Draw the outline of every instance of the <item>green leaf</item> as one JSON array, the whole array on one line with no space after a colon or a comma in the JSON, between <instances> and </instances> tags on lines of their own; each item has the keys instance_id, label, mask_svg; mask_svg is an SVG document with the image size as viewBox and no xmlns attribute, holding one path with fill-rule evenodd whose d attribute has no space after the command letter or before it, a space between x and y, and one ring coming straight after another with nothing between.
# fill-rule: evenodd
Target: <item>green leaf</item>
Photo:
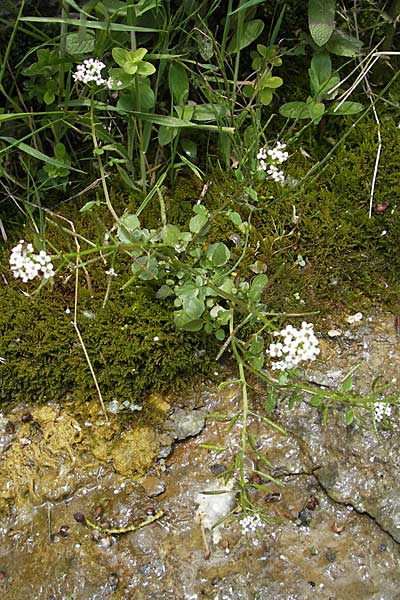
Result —
<instances>
[{"instance_id":1,"label":"green leaf","mask_svg":"<svg viewBox=\"0 0 400 600\"><path fill-rule=\"evenodd\" d=\"M248 295L249 299L254 302L259 302L263 291L268 282L268 277L264 274L259 274L252 280L250 291L249 289Z\"/></svg>"},{"instance_id":2,"label":"green leaf","mask_svg":"<svg viewBox=\"0 0 400 600\"><path fill-rule=\"evenodd\" d=\"M273 93L272 89L268 88L265 88L260 91L258 97L261 103L265 106L269 105L271 102L273 97Z\"/></svg>"},{"instance_id":3,"label":"green leaf","mask_svg":"<svg viewBox=\"0 0 400 600\"><path fill-rule=\"evenodd\" d=\"M215 331L215 336L219 341L223 341L225 337L225 331L223 329L219 329Z\"/></svg>"},{"instance_id":4,"label":"green leaf","mask_svg":"<svg viewBox=\"0 0 400 600\"><path fill-rule=\"evenodd\" d=\"M132 263L131 268L133 274L137 276L140 280L147 281L157 279L158 274L159 270L156 258L149 256L140 256Z\"/></svg>"},{"instance_id":5,"label":"green leaf","mask_svg":"<svg viewBox=\"0 0 400 600\"><path fill-rule=\"evenodd\" d=\"M143 61L138 64L137 70L137 74L143 77L148 77L155 73L156 71L156 67L155 69L154 65L147 61Z\"/></svg>"},{"instance_id":6,"label":"green leaf","mask_svg":"<svg viewBox=\"0 0 400 600\"><path fill-rule=\"evenodd\" d=\"M204 104L195 106L193 114L193 120L198 121L213 121L223 117L227 115L227 110L225 106L220 104Z\"/></svg>"},{"instance_id":7,"label":"green leaf","mask_svg":"<svg viewBox=\"0 0 400 600\"><path fill-rule=\"evenodd\" d=\"M207 224L209 217L209 212L203 205L197 205L192 208L197 215L190 219L189 226L190 231L195 234L199 233L203 227Z\"/></svg>"},{"instance_id":8,"label":"green leaf","mask_svg":"<svg viewBox=\"0 0 400 600\"><path fill-rule=\"evenodd\" d=\"M352 390L353 386L353 379L351 375L350 375L343 380L341 387L343 392L349 392Z\"/></svg>"},{"instance_id":9,"label":"green leaf","mask_svg":"<svg viewBox=\"0 0 400 600\"><path fill-rule=\"evenodd\" d=\"M136 230L140 228L140 222L138 218L135 214L128 214L123 216L120 222L120 224L117 230L117 235L119 239L122 243L132 243L132 238L131 233Z\"/></svg>"},{"instance_id":10,"label":"green leaf","mask_svg":"<svg viewBox=\"0 0 400 600\"><path fill-rule=\"evenodd\" d=\"M79 209L79 212L83 213L91 211L93 207L98 205L98 202L94 200L90 201L89 201L83 206Z\"/></svg>"},{"instance_id":11,"label":"green leaf","mask_svg":"<svg viewBox=\"0 0 400 600\"><path fill-rule=\"evenodd\" d=\"M199 298L195 296L183 297L182 308L183 310L190 319L193 320L200 318L204 312L205 308L204 301Z\"/></svg>"},{"instance_id":12,"label":"green leaf","mask_svg":"<svg viewBox=\"0 0 400 600\"><path fill-rule=\"evenodd\" d=\"M132 85L133 80L132 76L128 74L121 68L112 68L109 73L112 81L111 89L119 91L123 90Z\"/></svg>"},{"instance_id":13,"label":"green leaf","mask_svg":"<svg viewBox=\"0 0 400 600\"><path fill-rule=\"evenodd\" d=\"M313 396L310 401L310 404L314 407L320 407L323 403L322 398L319 396Z\"/></svg>"},{"instance_id":14,"label":"green leaf","mask_svg":"<svg viewBox=\"0 0 400 600\"><path fill-rule=\"evenodd\" d=\"M47 106L53 103L55 99L55 94L53 91L49 90L47 91L46 91L43 97L43 99L45 103Z\"/></svg>"},{"instance_id":15,"label":"green leaf","mask_svg":"<svg viewBox=\"0 0 400 600\"><path fill-rule=\"evenodd\" d=\"M311 103L297 101L291 102L285 104L280 107L279 112L282 116L289 118L298 119L310 119L317 123L322 117L325 111L325 105L322 103L313 102Z\"/></svg>"},{"instance_id":16,"label":"green leaf","mask_svg":"<svg viewBox=\"0 0 400 600\"><path fill-rule=\"evenodd\" d=\"M355 416L352 408L350 407L346 410L345 417L345 423L346 425L350 425L354 420Z\"/></svg>"},{"instance_id":17,"label":"green leaf","mask_svg":"<svg viewBox=\"0 0 400 600\"><path fill-rule=\"evenodd\" d=\"M269 77L264 77L260 82L260 87L265 88L270 88L274 89L278 88L283 85L283 80L281 77L275 76L267 76Z\"/></svg>"},{"instance_id":18,"label":"green leaf","mask_svg":"<svg viewBox=\"0 0 400 600\"><path fill-rule=\"evenodd\" d=\"M316 97L320 92L320 91L330 78L332 71L332 65L330 56L328 52L325 51L321 52L315 52L312 57L311 64L309 71L312 97Z\"/></svg>"},{"instance_id":19,"label":"green leaf","mask_svg":"<svg viewBox=\"0 0 400 600\"><path fill-rule=\"evenodd\" d=\"M228 215L230 220L234 225L238 226L242 224L242 219L239 213L235 211L230 211Z\"/></svg>"},{"instance_id":20,"label":"green leaf","mask_svg":"<svg viewBox=\"0 0 400 600\"><path fill-rule=\"evenodd\" d=\"M183 150L188 157L193 160L196 160L197 156L197 144L191 140L186 138L185 138L181 140L181 143Z\"/></svg>"},{"instance_id":21,"label":"green leaf","mask_svg":"<svg viewBox=\"0 0 400 600\"><path fill-rule=\"evenodd\" d=\"M172 224L168 224L163 227L161 235L163 241L167 246L174 247L180 240L180 229L176 226Z\"/></svg>"},{"instance_id":22,"label":"green leaf","mask_svg":"<svg viewBox=\"0 0 400 600\"><path fill-rule=\"evenodd\" d=\"M114 60L120 67L124 67L125 63L128 62L129 58L129 51L123 48L113 48L112 51L112 55Z\"/></svg>"},{"instance_id":23,"label":"green leaf","mask_svg":"<svg viewBox=\"0 0 400 600\"><path fill-rule=\"evenodd\" d=\"M335 24L334 20L335 18L335 0L308 0L308 18L310 33L315 43L320 47L327 43L333 33Z\"/></svg>"},{"instance_id":24,"label":"green leaf","mask_svg":"<svg viewBox=\"0 0 400 600\"><path fill-rule=\"evenodd\" d=\"M76 56L77 55L90 54L93 50L95 46L95 37L93 33L89 32L83 32L81 31L77 33L70 33L66 36L65 40L66 48L66 52L70 55Z\"/></svg>"},{"instance_id":25,"label":"green leaf","mask_svg":"<svg viewBox=\"0 0 400 600\"><path fill-rule=\"evenodd\" d=\"M230 251L226 245L222 242L218 242L210 245L207 251L206 255L216 268L225 265L229 261L230 257Z\"/></svg>"},{"instance_id":26,"label":"green leaf","mask_svg":"<svg viewBox=\"0 0 400 600\"><path fill-rule=\"evenodd\" d=\"M173 295L173 291L171 287L165 284L163 284L156 293L156 298L159 299L164 299L172 295Z\"/></svg>"},{"instance_id":27,"label":"green leaf","mask_svg":"<svg viewBox=\"0 0 400 600\"><path fill-rule=\"evenodd\" d=\"M348 57L352 57L356 56L362 47L362 43L356 38L350 35L340 31L335 31L333 34L326 47L328 51L334 54L341 56Z\"/></svg>"},{"instance_id":28,"label":"green leaf","mask_svg":"<svg viewBox=\"0 0 400 600\"><path fill-rule=\"evenodd\" d=\"M179 130L177 128L165 126L163 126L163 125L159 127L158 136L158 141L160 145L160 146L164 146L170 143L176 136Z\"/></svg>"},{"instance_id":29,"label":"green leaf","mask_svg":"<svg viewBox=\"0 0 400 600\"><path fill-rule=\"evenodd\" d=\"M10 143L12 147L16 147L23 152L38 160L42 161L55 167L72 170L76 172L83 173L83 171L76 169L65 163L57 160L28 145L13 138L8 136L2 136L0 139L4 140ZM2 150L4 151L9 151L10 147L8 147Z\"/></svg>"},{"instance_id":30,"label":"green leaf","mask_svg":"<svg viewBox=\"0 0 400 600\"><path fill-rule=\"evenodd\" d=\"M329 114L335 115L339 115L343 116L356 114L362 111L364 107L361 103L350 101L346 101L336 110L332 107L330 107Z\"/></svg>"},{"instance_id":31,"label":"green leaf","mask_svg":"<svg viewBox=\"0 0 400 600\"><path fill-rule=\"evenodd\" d=\"M256 40L264 29L264 22L258 19L254 19L245 23L242 30L240 40L239 35L240 32L236 31L233 36L228 46L227 51L229 53L235 53L243 49L248 46Z\"/></svg>"},{"instance_id":32,"label":"green leaf","mask_svg":"<svg viewBox=\"0 0 400 600\"><path fill-rule=\"evenodd\" d=\"M189 79L186 70L181 63L171 62L168 75L169 86L170 92L174 102L177 105L184 105L187 101L189 94Z\"/></svg>"},{"instance_id":33,"label":"green leaf","mask_svg":"<svg viewBox=\"0 0 400 600\"><path fill-rule=\"evenodd\" d=\"M183 310L174 312L174 321L177 328L188 331L199 331L203 328L204 321L199 319L192 320Z\"/></svg>"}]
</instances>

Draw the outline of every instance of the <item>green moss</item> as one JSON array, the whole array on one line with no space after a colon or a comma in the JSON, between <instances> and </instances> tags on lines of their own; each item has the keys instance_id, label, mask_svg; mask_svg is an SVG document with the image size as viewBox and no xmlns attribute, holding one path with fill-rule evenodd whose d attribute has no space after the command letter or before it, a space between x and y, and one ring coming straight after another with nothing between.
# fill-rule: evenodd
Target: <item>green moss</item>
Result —
<instances>
[{"instance_id":1,"label":"green moss","mask_svg":"<svg viewBox=\"0 0 400 600\"><path fill-rule=\"evenodd\" d=\"M212 340L180 333L174 327L171 308L155 301L151 291L144 288L132 288L122 293L115 285L106 308L102 309L100 299L91 299L89 316L84 316L82 304L79 310L79 326L105 401L116 398L120 401L128 400L141 403L149 391L182 388L188 380L200 374L207 374L212 368ZM0 355L6 359L6 363L0 366L0 396L1 400L58 400L70 395L77 400L88 399L97 395L86 360L71 322L71 314L65 314L65 306L56 299L49 288L33 299L28 298L8 285L0 290L0 300L2 308L2 318L0 322Z\"/></svg>"}]
</instances>

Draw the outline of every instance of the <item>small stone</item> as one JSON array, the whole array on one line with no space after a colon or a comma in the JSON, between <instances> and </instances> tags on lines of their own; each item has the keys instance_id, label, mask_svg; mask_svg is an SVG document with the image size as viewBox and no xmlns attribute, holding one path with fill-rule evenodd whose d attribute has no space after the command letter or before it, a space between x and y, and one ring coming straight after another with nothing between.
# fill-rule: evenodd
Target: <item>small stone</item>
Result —
<instances>
[{"instance_id":1,"label":"small stone","mask_svg":"<svg viewBox=\"0 0 400 600\"><path fill-rule=\"evenodd\" d=\"M176 439L183 440L189 437L195 436L203 430L205 423L205 412L198 410L188 411L178 408L172 417L174 424L174 432Z\"/></svg>"}]
</instances>

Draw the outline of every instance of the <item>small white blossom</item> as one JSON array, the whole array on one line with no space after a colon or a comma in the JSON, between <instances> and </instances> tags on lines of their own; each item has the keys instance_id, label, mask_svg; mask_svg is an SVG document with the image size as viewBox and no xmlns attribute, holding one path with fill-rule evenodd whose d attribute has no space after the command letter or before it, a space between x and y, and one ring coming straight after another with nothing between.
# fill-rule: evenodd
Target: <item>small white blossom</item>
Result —
<instances>
[{"instance_id":1,"label":"small white blossom","mask_svg":"<svg viewBox=\"0 0 400 600\"><path fill-rule=\"evenodd\" d=\"M106 84L109 89L112 85L112 79L110 78L106 80L102 78L101 72L106 66L104 63L97 59L90 58L85 60L82 64L77 65L75 72L73 73L73 77L74 81L79 81L86 84L93 82L98 85Z\"/></svg>"},{"instance_id":2,"label":"small white blossom","mask_svg":"<svg viewBox=\"0 0 400 600\"><path fill-rule=\"evenodd\" d=\"M281 163L285 162L288 158L288 152L284 151L282 151L286 148L286 144L284 144L278 141L275 147L275 148L268 150L267 153L271 160L280 162Z\"/></svg>"},{"instance_id":3,"label":"small white blossom","mask_svg":"<svg viewBox=\"0 0 400 600\"><path fill-rule=\"evenodd\" d=\"M33 247L31 243L27 243L23 240L20 240L18 244L12 249L9 261L11 270L15 278L21 278L24 283L29 281L40 275L45 279L48 279L54 276L54 268L49 255L43 250L36 254L33 251Z\"/></svg>"},{"instance_id":4,"label":"small white blossom","mask_svg":"<svg viewBox=\"0 0 400 600\"><path fill-rule=\"evenodd\" d=\"M274 165L272 163L267 171L267 174L276 182L280 183L284 183L285 179L283 171L278 169L279 168Z\"/></svg>"},{"instance_id":5,"label":"small white blossom","mask_svg":"<svg viewBox=\"0 0 400 600\"><path fill-rule=\"evenodd\" d=\"M266 171L267 173L275 182L283 184L285 183L285 177L283 171L279 169L277 165L281 164L287 160L289 155L287 151L284 151L287 145L278 141L273 149L260 148L260 149L257 155L259 162L257 169L258 170Z\"/></svg>"},{"instance_id":6,"label":"small white blossom","mask_svg":"<svg viewBox=\"0 0 400 600\"><path fill-rule=\"evenodd\" d=\"M378 402L374 403L374 410L375 420L379 422L381 422L384 417L390 417L391 415L392 409L390 405L384 402Z\"/></svg>"},{"instance_id":7,"label":"small white blossom","mask_svg":"<svg viewBox=\"0 0 400 600\"><path fill-rule=\"evenodd\" d=\"M273 371L277 369L282 371L296 367L299 363L304 361L315 360L320 351L318 346L319 342L314 333L312 324L307 323L303 321L300 331L289 324L280 331L273 334L276 337L280 337L283 342L271 343L267 352L271 358L282 358L282 360L274 362L272 366Z\"/></svg>"},{"instance_id":8,"label":"small white blossom","mask_svg":"<svg viewBox=\"0 0 400 600\"><path fill-rule=\"evenodd\" d=\"M248 515L244 517L239 521L241 528L242 534L245 535L255 533L257 529L262 528L266 525L261 518L259 514L251 514L253 515Z\"/></svg>"}]
</instances>

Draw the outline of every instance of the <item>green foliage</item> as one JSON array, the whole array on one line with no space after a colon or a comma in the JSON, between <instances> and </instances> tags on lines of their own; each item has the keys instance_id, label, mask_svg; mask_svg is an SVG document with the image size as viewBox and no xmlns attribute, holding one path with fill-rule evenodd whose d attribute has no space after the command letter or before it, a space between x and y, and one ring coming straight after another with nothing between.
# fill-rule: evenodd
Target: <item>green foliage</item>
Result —
<instances>
[{"instance_id":1,"label":"green foliage","mask_svg":"<svg viewBox=\"0 0 400 600\"><path fill-rule=\"evenodd\" d=\"M208 374L212 366L212 351L208 340L177 332L169 306L156 301L150 291L138 286L122 293L116 285L106 306L102 308L102 297L80 305L78 322L105 401L110 401L116 398L121 402L126 400L144 403L147 394L152 391L183 388L188 375ZM71 314L66 314L58 293L54 295L50 289L34 299L27 298L13 287L2 286L0 293L2 312L0 324L0 356L7 356L7 363L0 365L1 401L47 401L62 400L71 395L76 401L92 398L96 393L90 371L71 322ZM211 352L204 356L200 351L207 347Z\"/></svg>"}]
</instances>

